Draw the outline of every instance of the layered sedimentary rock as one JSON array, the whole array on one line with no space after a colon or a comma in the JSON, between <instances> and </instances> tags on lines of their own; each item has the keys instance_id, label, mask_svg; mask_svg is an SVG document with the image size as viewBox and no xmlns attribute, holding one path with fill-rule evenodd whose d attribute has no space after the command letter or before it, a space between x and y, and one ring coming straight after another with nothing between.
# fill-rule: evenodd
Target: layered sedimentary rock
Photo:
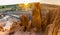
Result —
<instances>
[{"instance_id":1,"label":"layered sedimentary rock","mask_svg":"<svg viewBox=\"0 0 60 35\"><path fill-rule=\"evenodd\" d=\"M40 3L36 3L34 4L33 5L32 16L32 26L36 28L37 28L37 31L38 29L41 30L41 16L40 7Z\"/></svg>"},{"instance_id":2,"label":"layered sedimentary rock","mask_svg":"<svg viewBox=\"0 0 60 35\"><path fill-rule=\"evenodd\" d=\"M42 18L45 18L42 20L42 28L45 31L45 35L60 35L59 33L60 33L59 30L60 30L60 10L59 10L60 9L60 6L56 6L56 5L48 5L48 4L43 4L43 5L41 5L41 13L42 13L42 15L43 15ZM45 13L43 14L43 13ZM44 15L45 14L45 15Z\"/></svg>"},{"instance_id":3,"label":"layered sedimentary rock","mask_svg":"<svg viewBox=\"0 0 60 35\"><path fill-rule=\"evenodd\" d=\"M52 22L52 24L48 25L46 29L46 33L45 31L46 35L60 35L59 32L60 34L59 29L60 31L60 11L57 11L54 19Z\"/></svg>"},{"instance_id":4,"label":"layered sedimentary rock","mask_svg":"<svg viewBox=\"0 0 60 35\"><path fill-rule=\"evenodd\" d=\"M42 28L45 30L48 25L53 23L54 19L55 19L56 15L57 14L59 10L59 6L55 5L43 4L41 4L41 9L42 21Z\"/></svg>"}]
</instances>

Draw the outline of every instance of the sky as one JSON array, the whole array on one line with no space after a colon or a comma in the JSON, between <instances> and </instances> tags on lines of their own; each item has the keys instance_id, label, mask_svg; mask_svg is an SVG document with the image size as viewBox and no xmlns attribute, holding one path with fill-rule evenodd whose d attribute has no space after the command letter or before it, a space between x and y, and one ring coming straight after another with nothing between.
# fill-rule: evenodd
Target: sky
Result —
<instances>
[{"instance_id":1,"label":"sky","mask_svg":"<svg viewBox=\"0 0 60 35\"><path fill-rule=\"evenodd\" d=\"M0 0L0 5L4 5L15 4L25 3L34 2L40 2L40 0Z\"/></svg>"},{"instance_id":2,"label":"sky","mask_svg":"<svg viewBox=\"0 0 60 35\"><path fill-rule=\"evenodd\" d=\"M24 3L35 2L45 3L52 4L60 5L60 0L0 0L0 5L5 5L16 4Z\"/></svg>"},{"instance_id":3,"label":"sky","mask_svg":"<svg viewBox=\"0 0 60 35\"><path fill-rule=\"evenodd\" d=\"M45 3L48 4L46 3L51 4L60 5L60 0L41 0L40 3Z\"/></svg>"}]
</instances>

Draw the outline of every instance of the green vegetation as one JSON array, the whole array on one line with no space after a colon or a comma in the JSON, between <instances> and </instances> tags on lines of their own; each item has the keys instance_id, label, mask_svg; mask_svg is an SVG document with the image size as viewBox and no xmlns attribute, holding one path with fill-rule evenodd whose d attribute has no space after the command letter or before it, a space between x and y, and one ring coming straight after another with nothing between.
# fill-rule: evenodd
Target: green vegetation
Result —
<instances>
[{"instance_id":1,"label":"green vegetation","mask_svg":"<svg viewBox=\"0 0 60 35\"><path fill-rule=\"evenodd\" d=\"M11 10L16 10L16 5L6 5L4 6L0 6L0 11L4 11Z\"/></svg>"}]
</instances>

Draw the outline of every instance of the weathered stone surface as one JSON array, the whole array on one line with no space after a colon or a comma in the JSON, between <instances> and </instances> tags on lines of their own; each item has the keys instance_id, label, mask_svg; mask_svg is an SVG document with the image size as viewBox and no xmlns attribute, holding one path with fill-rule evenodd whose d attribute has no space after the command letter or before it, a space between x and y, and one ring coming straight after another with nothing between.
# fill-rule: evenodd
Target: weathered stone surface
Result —
<instances>
[{"instance_id":1,"label":"weathered stone surface","mask_svg":"<svg viewBox=\"0 0 60 35\"><path fill-rule=\"evenodd\" d=\"M44 21L41 22L43 22L42 26L43 24L43 29L45 29L45 35L59 35L58 29L59 31L60 27L60 12L59 7L52 7L51 9L49 8L46 9L49 11L47 15L47 18L45 15L46 19L45 17ZM45 23L45 21L46 21L46 22Z\"/></svg>"},{"instance_id":2,"label":"weathered stone surface","mask_svg":"<svg viewBox=\"0 0 60 35\"><path fill-rule=\"evenodd\" d=\"M40 7L40 3L35 3L34 5L33 3L33 7L32 16L32 26L38 29L39 31L41 28L41 16Z\"/></svg>"}]
</instances>

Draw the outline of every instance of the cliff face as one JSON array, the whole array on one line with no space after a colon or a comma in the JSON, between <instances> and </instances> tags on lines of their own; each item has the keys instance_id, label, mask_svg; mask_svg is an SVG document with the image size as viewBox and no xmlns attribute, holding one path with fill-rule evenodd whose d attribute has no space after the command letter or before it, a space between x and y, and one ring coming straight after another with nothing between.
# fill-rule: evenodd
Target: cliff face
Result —
<instances>
[{"instance_id":1,"label":"cliff face","mask_svg":"<svg viewBox=\"0 0 60 35\"><path fill-rule=\"evenodd\" d=\"M56 17L58 10L59 12L59 7L58 6L48 5L43 5L45 4L41 5L41 9L42 19L42 24L45 29L46 27L46 26L53 23L55 17Z\"/></svg>"},{"instance_id":2,"label":"cliff face","mask_svg":"<svg viewBox=\"0 0 60 35\"><path fill-rule=\"evenodd\" d=\"M54 5L45 4L41 4L41 8L42 20L42 28L44 32L45 30L45 35L60 35L59 32L60 34L59 30L60 30L59 24L60 26L60 21L59 23L60 19L59 16L60 18L60 6Z\"/></svg>"},{"instance_id":3,"label":"cliff face","mask_svg":"<svg viewBox=\"0 0 60 35\"><path fill-rule=\"evenodd\" d=\"M39 31L41 28L41 16L40 7L40 3L37 3L33 4L32 16L32 26L38 29Z\"/></svg>"}]
</instances>

